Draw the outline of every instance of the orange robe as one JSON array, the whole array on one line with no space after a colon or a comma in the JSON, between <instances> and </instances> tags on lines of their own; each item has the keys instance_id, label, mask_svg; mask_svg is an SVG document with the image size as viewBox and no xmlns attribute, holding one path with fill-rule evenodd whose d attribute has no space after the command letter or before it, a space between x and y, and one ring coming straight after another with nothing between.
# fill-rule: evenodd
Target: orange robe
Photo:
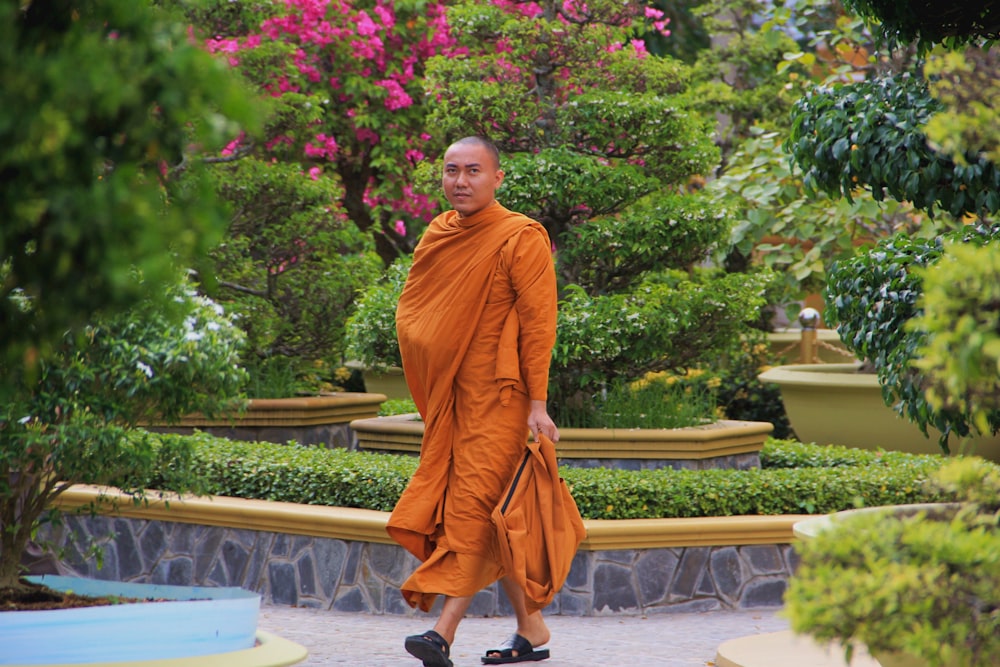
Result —
<instances>
[{"instance_id":1,"label":"orange robe","mask_svg":"<svg viewBox=\"0 0 1000 667\"><path fill-rule=\"evenodd\" d=\"M503 495L501 502L493 511L492 519L497 528L499 548L505 572L525 591L525 604L529 613L540 610L550 603L567 578L577 549L586 535L586 530L574 500L559 473L554 444L543 434L535 441L529 443L523 460Z\"/></svg>"},{"instance_id":2,"label":"orange robe","mask_svg":"<svg viewBox=\"0 0 1000 667\"><path fill-rule=\"evenodd\" d=\"M546 400L549 365L555 338L557 296L555 274L549 238L541 224L494 203L471 217L461 218L452 210L434 219L419 243L397 310L397 327L405 377L425 425L419 465L391 515L386 529L393 538L423 562L401 587L407 603L428 612L437 594L453 597L471 596L505 575L491 515L524 455L530 400Z\"/></svg>"}]
</instances>

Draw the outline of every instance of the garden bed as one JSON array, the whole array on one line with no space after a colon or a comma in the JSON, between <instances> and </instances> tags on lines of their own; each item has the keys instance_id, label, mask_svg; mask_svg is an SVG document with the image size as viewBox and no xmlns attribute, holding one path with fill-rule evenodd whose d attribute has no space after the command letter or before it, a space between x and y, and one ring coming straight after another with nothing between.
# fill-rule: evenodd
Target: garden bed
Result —
<instances>
[{"instance_id":1,"label":"garden bed","mask_svg":"<svg viewBox=\"0 0 1000 667\"><path fill-rule=\"evenodd\" d=\"M70 516L64 529L46 529L46 535L68 549L68 563L87 576L134 581L183 581L192 585L240 586L260 592L267 602L373 613L413 613L399 597L398 587L417 562L389 539L384 529L390 511L417 464L415 457L264 443L231 442L199 433L196 453L212 480L211 497L158 500L136 505L120 494L117 514L107 506L96 516ZM563 468L584 517L588 535L550 612L569 615L639 614L780 606L787 583L796 566L792 525L801 518L859 504L890 504L935 500L922 490L922 481L946 459L939 456L917 456L770 440L761 452L762 470L619 470ZM472 613L484 615L510 614L499 588L491 586L476 596ZM102 491L77 486L62 497L59 506L68 510L89 505ZM92 559L82 558L80 545L91 538L102 543L106 570L98 571Z\"/></svg>"}]
</instances>

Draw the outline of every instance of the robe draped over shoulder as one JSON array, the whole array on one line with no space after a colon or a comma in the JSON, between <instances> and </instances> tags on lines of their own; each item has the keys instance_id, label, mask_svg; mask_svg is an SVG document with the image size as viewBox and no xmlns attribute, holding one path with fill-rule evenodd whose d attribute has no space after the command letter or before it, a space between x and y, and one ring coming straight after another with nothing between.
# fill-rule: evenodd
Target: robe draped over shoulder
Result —
<instances>
[{"instance_id":1,"label":"robe draped over shoulder","mask_svg":"<svg viewBox=\"0 0 1000 667\"><path fill-rule=\"evenodd\" d=\"M452 596L472 595L505 574L490 515L524 455L530 400L546 400L551 350L555 340L556 298L555 274L548 235L540 224L495 203L468 218L449 210L432 221L419 244L397 310L396 320L405 377L425 425L418 468L392 513L386 529L392 538L423 562L402 587L404 597L412 605L428 611L437 593Z\"/></svg>"}]
</instances>

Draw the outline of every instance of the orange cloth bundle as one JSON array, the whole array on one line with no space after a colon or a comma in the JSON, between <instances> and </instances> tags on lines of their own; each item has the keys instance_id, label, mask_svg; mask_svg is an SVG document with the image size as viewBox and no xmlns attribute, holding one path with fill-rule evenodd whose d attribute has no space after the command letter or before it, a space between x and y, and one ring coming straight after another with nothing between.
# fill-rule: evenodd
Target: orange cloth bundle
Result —
<instances>
[{"instance_id":1,"label":"orange cloth bundle","mask_svg":"<svg viewBox=\"0 0 1000 667\"><path fill-rule=\"evenodd\" d=\"M506 489L501 503L493 510L492 519L496 528L500 554L506 574L513 577L525 590L527 611L533 612L548 605L564 583L579 545L586 536L585 528L577 507L563 479L559 476L554 444L543 434L539 440L529 443L522 464Z\"/></svg>"}]
</instances>

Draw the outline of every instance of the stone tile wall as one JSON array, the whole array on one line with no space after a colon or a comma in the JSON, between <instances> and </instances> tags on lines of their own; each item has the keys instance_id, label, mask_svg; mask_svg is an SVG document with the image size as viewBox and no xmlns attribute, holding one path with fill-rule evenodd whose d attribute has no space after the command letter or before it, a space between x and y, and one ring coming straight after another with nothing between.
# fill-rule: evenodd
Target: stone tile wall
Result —
<instances>
[{"instance_id":1,"label":"stone tile wall","mask_svg":"<svg viewBox=\"0 0 1000 667\"><path fill-rule=\"evenodd\" d=\"M100 579L186 585L237 586L260 593L266 601L279 604L379 614L417 614L405 604L398 589L418 561L399 546L171 522L66 514L63 527L47 527L42 536L66 548L64 562L81 575ZM582 616L609 614L648 614L780 606L787 581L797 564L791 545L758 545L592 551L579 551L565 585L546 613ZM497 584L477 594L469 613L482 616L511 615L512 610ZM104 555L102 568L79 547L92 541L98 542Z\"/></svg>"},{"instance_id":2,"label":"stone tile wall","mask_svg":"<svg viewBox=\"0 0 1000 667\"><path fill-rule=\"evenodd\" d=\"M562 457L557 460L560 466L580 468L604 468L628 470L654 470L668 468L676 470L703 470L716 468L745 470L761 468L759 451L750 453L712 457L701 459L688 458L684 459L673 459L659 458L655 459L619 458L612 459L590 458L570 458Z\"/></svg>"},{"instance_id":3,"label":"stone tile wall","mask_svg":"<svg viewBox=\"0 0 1000 667\"><path fill-rule=\"evenodd\" d=\"M254 442L260 441L281 444L293 441L306 445L317 445L333 448L357 449L357 436L347 423L329 423L309 426L200 426L196 427L174 426L145 426L147 430L154 432L183 434L188 436L196 430L202 431L215 436L232 440Z\"/></svg>"}]
</instances>

